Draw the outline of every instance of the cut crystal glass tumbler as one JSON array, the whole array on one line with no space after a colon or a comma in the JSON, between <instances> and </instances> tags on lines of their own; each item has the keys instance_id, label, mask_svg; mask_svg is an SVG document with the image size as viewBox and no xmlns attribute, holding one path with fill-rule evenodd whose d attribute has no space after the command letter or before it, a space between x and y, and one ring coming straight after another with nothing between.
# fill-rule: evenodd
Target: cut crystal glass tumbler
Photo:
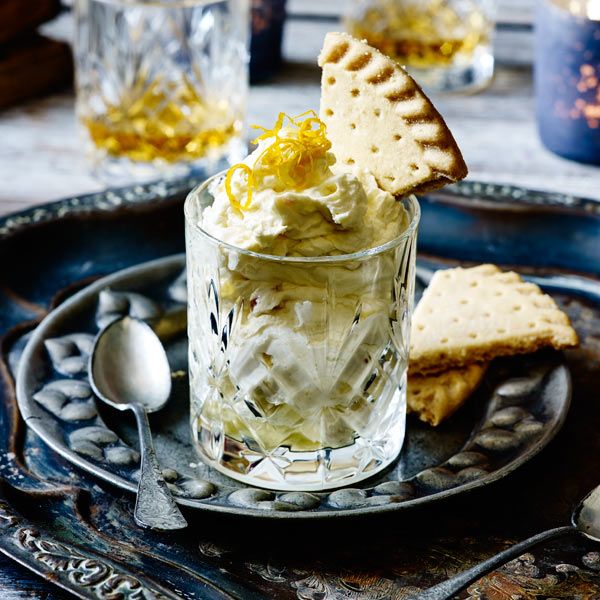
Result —
<instances>
[{"instance_id":1,"label":"cut crystal glass tumbler","mask_svg":"<svg viewBox=\"0 0 600 600\"><path fill-rule=\"evenodd\" d=\"M269 256L239 249L213 238L200 227L203 210L213 202L211 191L221 174L191 192L185 204L188 287L188 313L192 435L196 448L204 462L235 479L251 485L280 490L324 490L354 483L378 473L397 457L404 441L406 406L406 377L415 275L416 234L420 212L416 197L402 199L408 215L408 227L402 235L379 247L349 255L311 258Z\"/></svg>"},{"instance_id":2,"label":"cut crystal glass tumbler","mask_svg":"<svg viewBox=\"0 0 600 600\"><path fill-rule=\"evenodd\" d=\"M243 140L248 86L249 0L76 0L75 56L76 60L77 116L86 139L94 173L101 179L112 184L197 174L203 176L212 175L246 154Z\"/></svg>"}]
</instances>

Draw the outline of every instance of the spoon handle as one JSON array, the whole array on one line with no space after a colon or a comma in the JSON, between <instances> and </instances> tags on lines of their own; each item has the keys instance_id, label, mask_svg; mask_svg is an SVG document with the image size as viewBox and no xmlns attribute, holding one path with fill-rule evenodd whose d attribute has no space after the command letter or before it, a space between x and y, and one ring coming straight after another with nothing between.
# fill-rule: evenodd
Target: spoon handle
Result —
<instances>
[{"instance_id":1,"label":"spoon handle","mask_svg":"<svg viewBox=\"0 0 600 600\"><path fill-rule=\"evenodd\" d=\"M529 549L546 541L578 531L572 526L564 526L541 533L521 542L459 574L412 597L408 600L451 600L454 596L485 575L500 566L519 556Z\"/></svg>"},{"instance_id":2,"label":"spoon handle","mask_svg":"<svg viewBox=\"0 0 600 600\"><path fill-rule=\"evenodd\" d=\"M136 417L139 435L141 455L141 467L134 516L136 523L141 526L165 531L186 528L187 522L177 506L165 482L155 454L150 427L146 411L140 405L133 405L133 411Z\"/></svg>"}]
</instances>

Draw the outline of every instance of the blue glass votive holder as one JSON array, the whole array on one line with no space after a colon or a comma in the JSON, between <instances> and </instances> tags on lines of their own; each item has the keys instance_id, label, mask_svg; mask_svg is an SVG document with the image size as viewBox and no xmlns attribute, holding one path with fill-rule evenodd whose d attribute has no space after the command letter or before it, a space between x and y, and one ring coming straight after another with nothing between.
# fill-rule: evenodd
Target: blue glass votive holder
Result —
<instances>
[{"instance_id":1,"label":"blue glass votive holder","mask_svg":"<svg viewBox=\"0 0 600 600\"><path fill-rule=\"evenodd\" d=\"M282 62L282 46L284 27L286 16L286 0L251 0L251 13L252 31L250 47L250 83L257 83L265 80L276 74Z\"/></svg>"},{"instance_id":2,"label":"blue glass votive holder","mask_svg":"<svg viewBox=\"0 0 600 600\"><path fill-rule=\"evenodd\" d=\"M569 4L560 0L538 0L536 9L535 58L534 78L537 122L542 142L548 149L561 156L581 162L600 165L600 21L589 18L585 10L586 2L582 1L583 14L575 14L568 8Z\"/></svg>"}]
</instances>

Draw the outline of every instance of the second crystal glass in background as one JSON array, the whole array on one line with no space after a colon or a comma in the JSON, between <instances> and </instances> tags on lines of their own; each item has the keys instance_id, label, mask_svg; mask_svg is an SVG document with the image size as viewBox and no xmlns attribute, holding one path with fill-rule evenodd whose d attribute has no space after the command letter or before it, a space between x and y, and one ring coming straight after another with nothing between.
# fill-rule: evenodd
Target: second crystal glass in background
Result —
<instances>
[{"instance_id":1,"label":"second crystal glass in background","mask_svg":"<svg viewBox=\"0 0 600 600\"><path fill-rule=\"evenodd\" d=\"M354 0L345 20L346 27L350 33L359 39L363 39L386 54L394 58L412 74L420 84L433 91L450 91L475 90L486 86L493 79L494 61L492 46L495 12L495 0Z\"/></svg>"},{"instance_id":2,"label":"second crystal glass in background","mask_svg":"<svg viewBox=\"0 0 600 600\"><path fill-rule=\"evenodd\" d=\"M77 114L86 135L95 174L110 184L187 175L191 173L212 174L245 155L244 130L247 97L249 13L248 0L76 0L77 19L75 47L77 72Z\"/></svg>"}]
</instances>

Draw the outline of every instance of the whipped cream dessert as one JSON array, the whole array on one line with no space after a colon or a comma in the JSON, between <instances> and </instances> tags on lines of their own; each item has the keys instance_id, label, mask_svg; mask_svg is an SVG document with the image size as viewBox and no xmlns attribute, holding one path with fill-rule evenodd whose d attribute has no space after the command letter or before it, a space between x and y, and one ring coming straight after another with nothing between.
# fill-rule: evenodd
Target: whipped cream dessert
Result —
<instances>
[{"instance_id":1,"label":"whipped cream dessert","mask_svg":"<svg viewBox=\"0 0 600 600\"><path fill-rule=\"evenodd\" d=\"M360 384L387 342L388 298L383 295L393 274L393 261L377 261L375 270L357 261L319 266L265 260L260 262L237 252L225 253L221 273L221 301L243 297L250 298L235 336L236 351L232 352L228 378L269 415L269 423L258 424L266 447L281 444L281 430L288 428L293 447L302 449L350 443L355 429L362 429L369 421L368 407L361 399ZM406 228L407 217L402 203L380 188L367 170L343 172L328 149L327 140L313 137L307 151L313 153L310 169L299 186L290 185L272 169L259 179L255 177L251 200L245 208L241 203L249 197L247 170L237 168L227 184L223 180L211 190L215 200L202 214L201 228L215 238L244 250L280 257L318 257L350 254L374 248L396 238ZM282 139L284 148L301 137L302 127L288 126L266 134L243 164L256 171L257 162ZM240 426L232 413L232 434ZM354 406L351 419L344 409ZM360 305L360 321L353 321Z\"/></svg>"},{"instance_id":2,"label":"whipped cream dessert","mask_svg":"<svg viewBox=\"0 0 600 600\"><path fill-rule=\"evenodd\" d=\"M190 307L189 320L191 348L192 405L197 407L192 426L202 454L218 468L229 451L236 459L235 470L257 476L265 455L276 453L283 464L289 459L286 453L322 453L321 458L306 461L306 469L317 471L325 449L352 447L364 459L344 457L338 465L339 476L353 472L361 460L371 461L369 440L391 436L384 428L401 422L402 431L396 431L397 444L402 444L404 420L395 418L404 408L404 396L400 394L408 354L406 325L401 322L410 292L401 280L411 253L401 244L389 244L405 231L410 220L403 203L379 187L369 171L340 167L331 151L324 126L315 116L305 115L292 119L282 114L275 127L259 137L257 147L244 162L231 168L225 177L215 178L204 192L211 199L196 214L196 226L213 239L213 250L208 250L206 239L196 248L188 247L188 286L210 289L198 311ZM269 462L264 486L270 487L274 466ZM207 321L199 313L210 313L211 332L207 332ZM247 448L237 455L236 444ZM311 489L323 489L323 481Z\"/></svg>"},{"instance_id":3,"label":"whipped cream dessert","mask_svg":"<svg viewBox=\"0 0 600 600\"><path fill-rule=\"evenodd\" d=\"M267 172L255 186L248 208L241 209L238 202L232 202L223 181L213 189L214 203L204 211L201 225L203 229L218 239L239 248L259 253L280 256L311 257L349 254L379 246L398 236L406 227L406 215L403 206L389 193L379 188L373 176L366 169L346 171L340 168L331 152L327 151L315 158L303 189L290 189L275 173ZM244 169L237 169L232 177L231 188L234 198L248 198L248 180ZM252 169L256 162L273 144L276 138L268 137L260 142L257 148L243 163ZM297 140L298 130L287 126L278 132L278 137L284 140Z\"/></svg>"}]
</instances>

